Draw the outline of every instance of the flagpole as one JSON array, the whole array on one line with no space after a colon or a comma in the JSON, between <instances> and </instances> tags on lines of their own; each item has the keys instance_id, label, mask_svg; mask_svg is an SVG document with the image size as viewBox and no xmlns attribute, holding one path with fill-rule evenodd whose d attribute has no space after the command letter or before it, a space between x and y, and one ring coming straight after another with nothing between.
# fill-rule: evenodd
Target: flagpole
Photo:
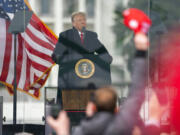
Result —
<instances>
[{"instance_id":1,"label":"flagpole","mask_svg":"<svg viewBox=\"0 0 180 135\"><path fill-rule=\"evenodd\" d=\"M16 124L16 120L17 108L17 82L16 78L17 74L16 76L17 71L16 67L17 63L17 56L16 51L17 47L17 43L16 39L18 34L24 32L27 26L27 24L28 24L33 13L31 12L33 11L19 11L17 12L16 12L13 19L12 20L10 25L8 29L8 32L13 34L14 36L14 82L13 86L14 88L13 105L13 124Z\"/></svg>"},{"instance_id":2,"label":"flagpole","mask_svg":"<svg viewBox=\"0 0 180 135\"><path fill-rule=\"evenodd\" d=\"M16 117L17 103L17 83L16 76L16 72L17 58L16 59L17 55L16 57L16 51L17 47L16 42L17 33L14 33L14 89L13 104L13 124L16 124Z\"/></svg>"}]
</instances>

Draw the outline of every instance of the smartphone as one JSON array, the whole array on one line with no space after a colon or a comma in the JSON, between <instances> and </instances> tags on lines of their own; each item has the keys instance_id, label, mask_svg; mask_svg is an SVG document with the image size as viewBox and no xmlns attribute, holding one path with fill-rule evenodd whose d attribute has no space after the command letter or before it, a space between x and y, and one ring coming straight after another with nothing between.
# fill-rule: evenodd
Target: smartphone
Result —
<instances>
[{"instance_id":1,"label":"smartphone","mask_svg":"<svg viewBox=\"0 0 180 135\"><path fill-rule=\"evenodd\" d=\"M58 117L59 113L62 109L62 108L60 104L53 104L51 105L50 114L51 116L56 119Z\"/></svg>"},{"instance_id":2,"label":"smartphone","mask_svg":"<svg viewBox=\"0 0 180 135\"><path fill-rule=\"evenodd\" d=\"M51 104L47 104L46 107L46 116L45 114L46 118L48 116L52 116L55 120L57 118L59 113L62 109L61 105L57 104L53 104L55 103ZM47 122L46 121L45 128L45 135L51 135L49 134L53 135L56 135L55 131L51 128Z\"/></svg>"}]
</instances>

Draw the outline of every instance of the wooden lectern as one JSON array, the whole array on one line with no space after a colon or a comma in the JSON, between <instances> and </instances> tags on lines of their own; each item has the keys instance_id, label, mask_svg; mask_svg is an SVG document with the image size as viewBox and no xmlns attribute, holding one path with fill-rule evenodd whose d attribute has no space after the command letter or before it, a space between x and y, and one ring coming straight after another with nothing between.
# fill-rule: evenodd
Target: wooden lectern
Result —
<instances>
[{"instance_id":1,"label":"wooden lectern","mask_svg":"<svg viewBox=\"0 0 180 135\"><path fill-rule=\"evenodd\" d=\"M91 94L95 91L93 90L62 90L63 107L64 110L85 110L87 104L90 99Z\"/></svg>"}]
</instances>

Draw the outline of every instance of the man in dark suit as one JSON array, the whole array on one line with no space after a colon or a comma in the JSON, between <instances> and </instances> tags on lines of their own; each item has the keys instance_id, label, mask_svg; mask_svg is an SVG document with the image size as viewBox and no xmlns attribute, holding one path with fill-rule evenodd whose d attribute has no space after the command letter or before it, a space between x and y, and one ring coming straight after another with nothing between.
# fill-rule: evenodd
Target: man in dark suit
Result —
<instances>
[{"instance_id":1,"label":"man in dark suit","mask_svg":"<svg viewBox=\"0 0 180 135\"><path fill-rule=\"evenodd\" d=\"M90 31L86 30L86 17L85 13L81 12L75 12L74 14L73 12L71 19L73 28L60 33L57 45L56 46L52 55L52 59L58 64L59 64L58 87L58 91L57 102L61 104L62 104L62 97L61 90L64 89L73 89L86 88L91 87L96 88L103 85L110 85L111 81L110 77L103 77L104 73L102 72L97 72L100 69L98 68L102 68L106 71L103 72L107 72L110 74L110 65L112 61L112 58L102 43L98 40L97 35L95 32ZM98 78L88 77L82 78L85 76L82 76L78 77L75 68L77 61L84 58L87 59L91 59L91 61L96 61L95 66L97 65L95 74L101 74L102 78ZM89 69L85 69L84 73L88 72ZM94 83L96 83L98 87L96 87ZM85 64L81 66L88 66ZM102 83L103 78L104 78L104 82ZM108 68L103 68L106 67Z\"/></svg>"}]
</instances>

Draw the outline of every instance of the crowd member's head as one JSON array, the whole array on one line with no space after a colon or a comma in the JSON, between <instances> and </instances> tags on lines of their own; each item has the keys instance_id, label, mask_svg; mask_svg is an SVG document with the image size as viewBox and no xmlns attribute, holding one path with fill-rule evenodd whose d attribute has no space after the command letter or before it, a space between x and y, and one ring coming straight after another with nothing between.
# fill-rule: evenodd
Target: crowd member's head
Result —
<instances>
[{"instance_id":1,"label":"crowd member's head","mask_svg":"<svg viewBox=\"0 0 180 135\"><path fill-rule=\"evenodd\" d=\"M73 27L75 27L77 30L82 31L82 28L85 27L86 27L86 14L83 12L74 12L71 17L71 19Z\"/></svg>"},{"instance_id":2,"label":"crowd member's head","mask_svg":"<svg viewBox=\"0 0 180 135\"><path fill-rule=\"evenodd\" d=\"M94 92L93 97L92 95L91 101L95 106L96 111L99 112L103 111L108 112L114 113L116 111L117 103L117 94L115 90L113 88L109 87L103 87L105 88L101 88Z\"/></svg>"}]
</instances>

